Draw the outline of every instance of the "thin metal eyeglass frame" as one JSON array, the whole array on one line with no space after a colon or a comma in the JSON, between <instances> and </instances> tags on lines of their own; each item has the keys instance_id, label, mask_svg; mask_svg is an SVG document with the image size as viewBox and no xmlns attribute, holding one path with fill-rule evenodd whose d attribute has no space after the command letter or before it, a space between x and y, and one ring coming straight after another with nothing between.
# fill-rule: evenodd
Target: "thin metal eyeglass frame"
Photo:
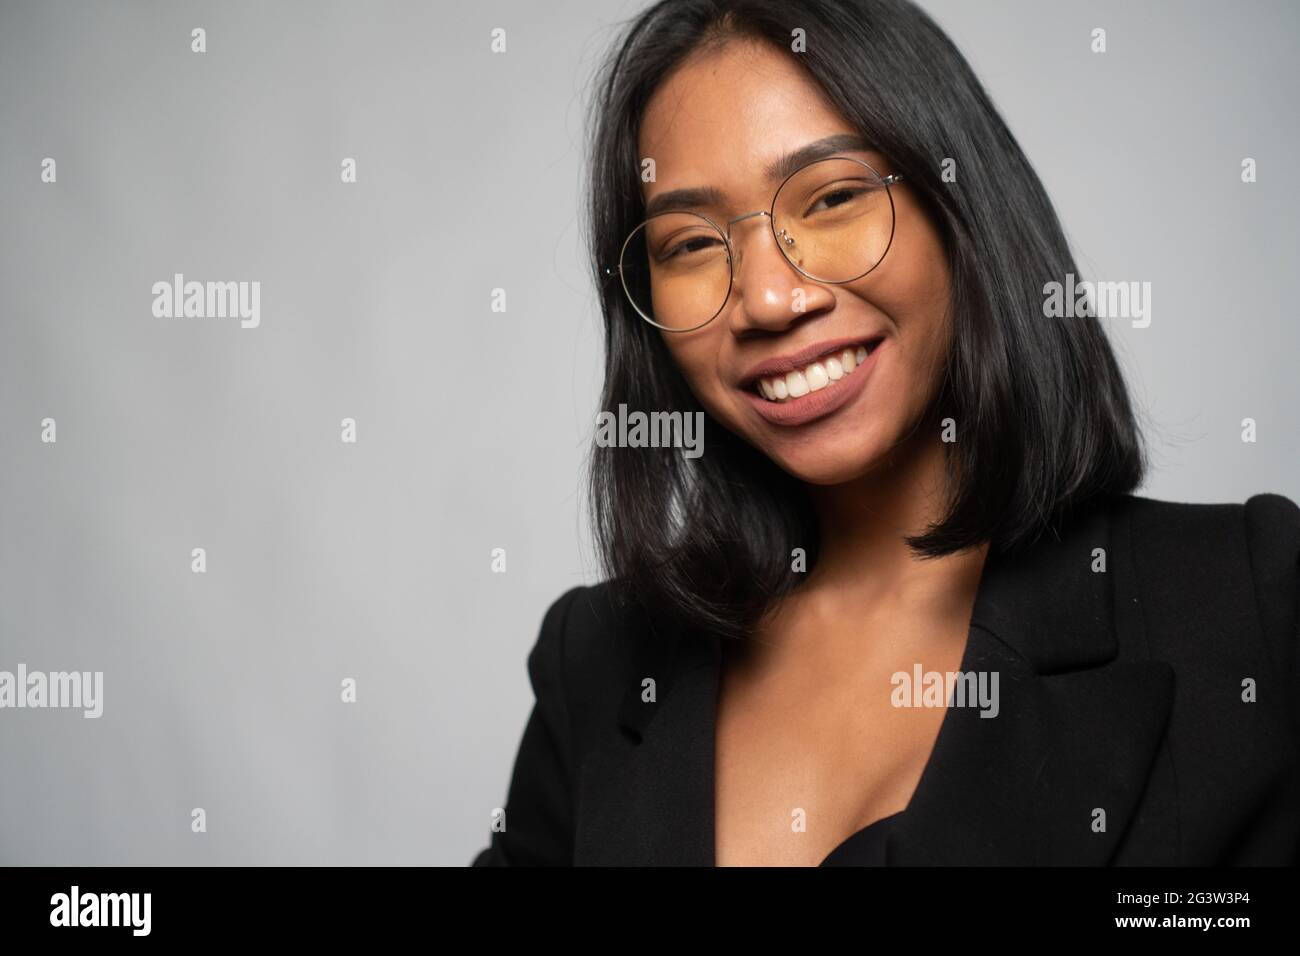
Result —
<instances>
[{"instance_id":1,"label":"thin metal eyeglass frame","mask_svg":"<svg viewBox=\"0 0 1300 956\"><path fill-rule=\"evenodd\" d=\"M848 156L823 157L806 164L788 175L776 189L769 209L753 211L726 221L724 229L707 216L685 210L670 210L658 215L666 215L675 212L694 215L706 222L722 236L726 247L729 276L728 290L718 310L706 320L695 326L683 329L663 326L641 311L627 286L622 263L629 242L650 220L645 220L632 230L625 239L616 265L605 269L606 275L611 276L617 271L626 298L643 320L659 329L669 332L691 332L703 327L713 321L725 308L734 287L734 251L729 230L733 224L758 216L767 216L770 232L787 263L803 276L815 282L831 284L845 284L862 278L878 268L891 247L896 225L896 211L890 187L905 178L900 172L883 176L867 162ZM891 226L889 241L877 262L860 275L845 280L828 280L811 275L790 259L775 228L774 210L781 191L789 181L815 165L834 160L846 160L863 166L883 184L890 204ZM795 241L787 236L787 245Z\"/></svg>"}]
</instances>

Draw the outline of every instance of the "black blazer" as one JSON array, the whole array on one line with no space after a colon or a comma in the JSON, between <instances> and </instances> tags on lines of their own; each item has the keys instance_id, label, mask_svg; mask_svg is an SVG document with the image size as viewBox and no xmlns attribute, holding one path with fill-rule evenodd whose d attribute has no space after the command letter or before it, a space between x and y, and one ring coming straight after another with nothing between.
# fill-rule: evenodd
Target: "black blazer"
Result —
<instances>
[{"instance_id":1,"label":"black blazer","mask_svg":"<svg viewBox=\"0 0 1300 956\"><path fill-rule=\"evenodd\" d=\"M1295 864L1300 861L1300 507L1281 495L1260 494L1241 504L1183 504L1127 495L1097 506L1017 559L989 556L981 579L961 670L999 671L1000 714L981 719L976 708L949 708L913 798L888 839L888 864L1126 865ZM683 633L650 635L643 622L614 604L607 584L571 589L549 608L527 665L537 700L522 736L505 807L505 826L477 856L473 865L714 865L714 731L720 657L718 639ZM658 702L642 703L641 680L656 678ZM1106 810L1106 830L1093 832L1093 808ZM1092 571L1096 548L1105 548L1106 571ZM1243 701L1246 680L1254 681L1256 701Z\"/></svg>"}]
</instances>

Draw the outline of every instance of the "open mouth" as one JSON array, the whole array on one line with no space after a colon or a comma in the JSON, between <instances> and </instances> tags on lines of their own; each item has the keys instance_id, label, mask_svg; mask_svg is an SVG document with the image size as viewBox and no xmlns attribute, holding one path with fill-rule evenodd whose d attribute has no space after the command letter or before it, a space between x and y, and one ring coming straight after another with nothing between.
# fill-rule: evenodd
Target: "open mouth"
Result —
<instances>
[{"instance_id":1,"label":"open mouth","mask_svg":"<svg viewBox=\"0 0 1300 956\"><path fill-rule=\"evenodd\" d=\"M751 385L752 389L763 398L770 402L779 404L791 401L821 390L834 387L848 377L865 362L882 340L877 338L853 347L846 347L819 357L802 368L782 374L758 377Z\"/></svg>"}]
</instances>

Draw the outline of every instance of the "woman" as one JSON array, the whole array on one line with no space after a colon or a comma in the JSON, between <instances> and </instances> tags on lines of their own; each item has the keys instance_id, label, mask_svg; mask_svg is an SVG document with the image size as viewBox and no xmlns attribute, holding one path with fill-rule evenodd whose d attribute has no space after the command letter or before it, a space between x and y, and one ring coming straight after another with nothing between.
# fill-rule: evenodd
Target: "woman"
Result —
<instances>
[{"instance_id":1,"label":"woman","mask_svg":"<svg viewBox=\"0 0 1300 956\"><path fill-rule=\"evenodd\" d=\"M706 414L702 457L670 448L596 447L591 491L608 582L567 592L549 610L528 663L537 701L523 736L506 805L475 864L1294 864L1300 844L1296 656L1300 509L1286 497L1260 493L1241 505L1184 505L1136 497L1145 457L1125 386L1099 321L1046 309L1044 287L1078 273L1044 189L964 59L928 16L901 0L665 0L633 22L602 78L594 131L591 228L607 330L605 408Z\"/></svg>"}]
</instances>

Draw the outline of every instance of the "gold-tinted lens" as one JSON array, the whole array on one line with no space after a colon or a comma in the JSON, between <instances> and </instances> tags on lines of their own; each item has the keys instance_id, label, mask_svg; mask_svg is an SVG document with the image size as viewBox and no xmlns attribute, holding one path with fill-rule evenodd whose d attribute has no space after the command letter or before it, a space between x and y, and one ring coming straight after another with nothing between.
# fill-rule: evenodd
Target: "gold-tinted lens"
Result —
<instances>
[{"instance_id":1,"label":"gold-tinted lens","mask_svg":"<svg viewBox=\"0 0 1300 956\"><path fill-rule=\"evenodd\" d=\"M641 315L658 326L675 331L685 331L699 327L715 317L726 302L731 282L729 254L723 235L706 219L693 213L669 212L650 218L633 230L623 248L620 272L628 297Z\"/></svg>"},{"instance_id":2,"label":"gold-tinted lens","mask_svg":"<svg viewBox=\"0 0 1300 956\"><path fill-rule=\"evenodd\" d=\"M873 270L891 245L894 227L894 211L891 197L880 177L867 165L847 158L832 158L807 165L782 184L773 208L773 232L789 261L814 280L840 283L854 280Z\"/></svg>"}]
</instances>

